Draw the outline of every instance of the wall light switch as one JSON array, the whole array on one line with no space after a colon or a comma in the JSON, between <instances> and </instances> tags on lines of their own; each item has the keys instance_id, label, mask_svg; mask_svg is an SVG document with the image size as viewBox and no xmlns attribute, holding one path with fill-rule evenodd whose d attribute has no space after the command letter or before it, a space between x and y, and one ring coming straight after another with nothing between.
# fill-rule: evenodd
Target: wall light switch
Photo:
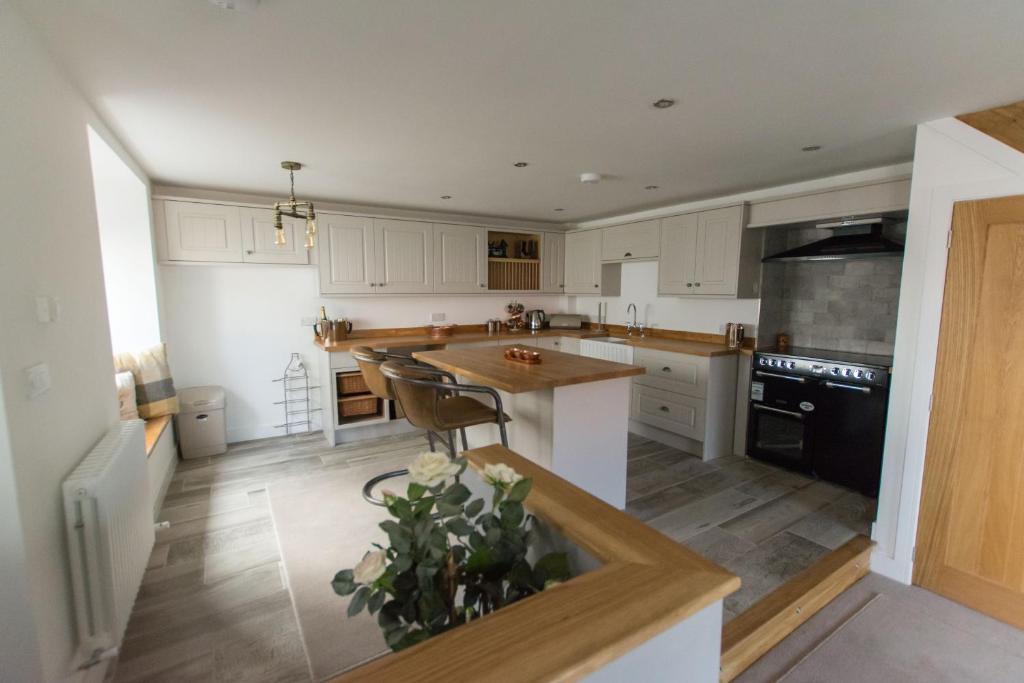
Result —
<instances>
[{"instance_id":1,"label":"wall light switch","mask_svg":"<svg viewBox=\"0 0 1024 683\"><path fill-rule=\"evenodd\" d=\"M41 296L37 296L35 300L37 322L45 324L52 323L58 321L61 315L61 307L59 299L53 297Z\"/></svg>"},{"instance_id":2,"label":"wall light switch","mask_svg":"<svg viewBox=\"0 0 1024 683\"><path fill-rule=\"evenodd\" d=\"M442 312L438 313L430 313L430 322L433 323L443 322L447 319L445 313Z\"/></svg>"},{"instance_id":3,"label":"wall light switch","mask_svg":"<svg viewBox=\"0 0 1024 683\"><path fill-rule=\"evenodd\" d=\"M51 379L48 364L44 363L40 363L26 369L27 391L27 395L29 399L35 398L47 392L51 387Z\"/></svg>"}]
</instances>

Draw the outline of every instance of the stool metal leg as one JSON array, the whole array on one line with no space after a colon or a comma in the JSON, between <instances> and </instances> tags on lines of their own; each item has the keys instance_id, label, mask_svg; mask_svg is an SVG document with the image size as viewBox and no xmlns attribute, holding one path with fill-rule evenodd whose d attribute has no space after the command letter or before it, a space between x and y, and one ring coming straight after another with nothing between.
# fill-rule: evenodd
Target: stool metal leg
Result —
<instances>
[{"instance_id":1,"label":"stool metal leg","mask_svg":"<svg viewBox=\"0 0 1024 683\"><path fill-rule=\"evenodd\" d=\"M378 484L389 479L396 478L408 474L408 469L404 468L403 469L387 472L369 479L364 486L362 490L362 495L365 500L370 503L377 506L384 507L386 504L382 498L375 498L372 494L373 488Z\"/></svg>"},{"instance_id":2,"label":"stool metal leg","mask_svg":"<svg viewBox=\"0 0 1024 683\"><path fill-rule=\"evenodd\" d=\"M447 440L449 451L450 457L454 459L456 456L456 449L454 435L453 431L447 431Z\"/></svg>"},{"instance_id":3,"label":"stool metal leg","mask_svg":"<svg viewBox=\"0 0 1024 683\"><path fill-rule=\"evenodd\" d=\"M463 450L469 450L466 428L462 427L464 428L460 428L461 437Z\"/></svg>"},{"instance_id":4,"label":"stool metal leg","mask_svg":"<svg viewBox=\"0 0 1024 683\"><path fill-rule=\"evenodd\" d=\"M433 452L435 451L435 441L433 432L427 429L427 437L430 451Z\"/></svg>"}]
</instances>

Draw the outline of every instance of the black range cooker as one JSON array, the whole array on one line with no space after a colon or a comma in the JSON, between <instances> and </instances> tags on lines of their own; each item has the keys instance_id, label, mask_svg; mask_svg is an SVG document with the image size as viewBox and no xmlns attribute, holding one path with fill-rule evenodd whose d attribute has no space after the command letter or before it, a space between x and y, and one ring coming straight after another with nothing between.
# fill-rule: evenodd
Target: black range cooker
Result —
<instances>
[{"instance_id":1,"label":"black range cooker","mask_svg":"<svg viewBox=\"0 0 1024 683\"><path fill-rule=\"evenodd\" d=\"M855 489L871 497L878 497L892 357L790 347L786 352L755 352L753 359L747 449L749 456Z\"/></svg>"}]
</instances>

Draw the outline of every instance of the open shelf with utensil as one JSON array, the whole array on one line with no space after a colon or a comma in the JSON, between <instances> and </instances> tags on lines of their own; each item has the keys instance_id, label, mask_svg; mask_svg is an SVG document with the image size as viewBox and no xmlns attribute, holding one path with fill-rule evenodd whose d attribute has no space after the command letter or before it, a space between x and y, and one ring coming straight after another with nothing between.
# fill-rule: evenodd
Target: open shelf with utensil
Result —
<instances>
[{"instance_id":1,"label":"open shelf with utensil","mask_svg":"<svg viewBox=\"0 0 1024 683\"><path fill-rule=\"evenodd\" d=\"M492 230L488 232L488 289L499 291L511 290L518 291L541 290L541 255L542 235L535 233L520 233L496 231Z\"/></svg>"}]
</instances>

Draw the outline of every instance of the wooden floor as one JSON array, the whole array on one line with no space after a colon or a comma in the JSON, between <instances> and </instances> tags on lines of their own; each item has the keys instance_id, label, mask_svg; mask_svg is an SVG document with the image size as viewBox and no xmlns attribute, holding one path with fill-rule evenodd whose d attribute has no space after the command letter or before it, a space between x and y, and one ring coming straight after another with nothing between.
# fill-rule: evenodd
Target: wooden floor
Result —
<instances>
[{"instance_id":1,"label":"wooden floor","mask_svg":"<svg viewBox=\"0 0 1024 683\"><path fill-rule=\"evenodd\" d=\"M319 433L234 444L226 455L180 462L158 519L171 524L159 533L113 677L117 681L310 681L303 646L281 564L278 543L265 489L270 485L323 471L362 464L385 453L424 451L426 439L409 435L328 448ZM681 451L630 435L627 511L742 576L744 588L726 601L727 620L858 532L864 533L873 514L871 502L855 493L737 457L706 463Z\"/></svg>"}]
</instances>

